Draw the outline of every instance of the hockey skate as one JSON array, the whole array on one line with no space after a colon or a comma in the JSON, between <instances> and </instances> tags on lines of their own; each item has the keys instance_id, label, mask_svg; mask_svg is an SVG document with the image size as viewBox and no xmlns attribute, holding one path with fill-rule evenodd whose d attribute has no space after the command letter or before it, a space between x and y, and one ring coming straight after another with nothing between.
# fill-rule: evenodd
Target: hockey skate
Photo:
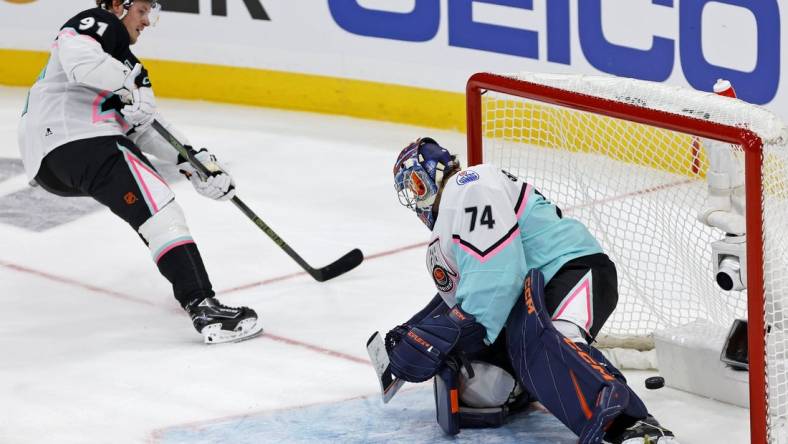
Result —
<instances>
[{"instance_id":1,"label":"hockey skate","mask_svg":"<svg viewBox=\"0 0 788 444\"><path fill-rule=\"evenodd\" d=\"M650 415L644 419L637 421L635 424L612 437L606 435L604 443L612 444L680 444L671 431L663 427L659 423L654 417Z\"/></svg>"},{"instance_id":2,"label":"hockey skate","mask_svg":"<svg viewBox=\"0 0 788 444\"><path fill-rule=\"evenodd\" d=\"M229 307L222 304L212 296L188 305L185 309L191 317L195 329L203 335L205 344L213 344L229 342L237 342L250 339L262 333L263 329L255 311L247 307Z\"/></svg>"}]
</instances>

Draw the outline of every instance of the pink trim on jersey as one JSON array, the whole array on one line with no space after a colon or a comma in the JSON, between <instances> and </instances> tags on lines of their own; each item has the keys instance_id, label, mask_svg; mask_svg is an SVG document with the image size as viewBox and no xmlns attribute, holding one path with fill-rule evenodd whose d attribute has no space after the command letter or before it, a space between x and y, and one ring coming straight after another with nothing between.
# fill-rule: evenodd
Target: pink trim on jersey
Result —
<instances>
[{"instance_id":1,"label":"pink trim on jersey","mask_svg":"<svg viewBox=\"0 0 788 444\"><path fill-rule=\"evenodd\" d=\"M195 242L190 237L190 239L178 241L174 243L163 248L159 254L154 258L154 263L158 263L163 256L170 251L176 247L188 244L194 244Z\"/></svg>"},{"instance_id":2,"label":"pink trim on jersey","mask_svg":"<svg viewBox=\"0 0 788 444\"><path fill-rule=\"evenodd\" d=\"M565 299L560 307L556 311L556 313L552 316L552 320L557 320L574 299L583 291L585 291L586 297L586 304L587 314L586 319L587 319L585 327L586 331L590 329L593 319L591 306L590 287L589 277L586 277L581 284L572 295Z\"/></svg>"},{"instance_id":3,"label":"pink trim on jersey","mask_svg":"<svg viewBox=\"0 0 788 444\"><path fill-rule=\"evenodd\" d=\"M113 94L111 91L103 91L98 94L93 103L92 116L92 122L96 123L104 121L109 121L113 120L120 124L124 132L129 130L130 126L126 121L115 109L109 111L101 112L100 108L102 104L107 98Z\"/></svg>"},{"instance_id":4,"label":"pink trim on jersey","mask_svg":"<svg viewBox=\"0 0 788 444\"><path fill-rule=\"evenodd\" d=\"M65 28L58 34L58 38L63 37L61 36L81 38L100 45L98 41L92 37L88 35L82 34L77 33L73 28Z\"/></svg>"},{"instance_id":5,"label":"pink trim on jersey","mask_svg":"<svg viewBox=\"0 0 788 444\"><path fill-rule=\"evenodd\" d=\"M483 256L467 246L461 243L461 239L453 238L452 242L458 245L465 252L483 263L491 259L499 253L515 239L519 239L520 233L519 227L511 233L501 244L494 249L488 252Z\"/></svg>"},{"instance_id":6,"label":"pink trim on jersey","mask_svg":"<svg viewBox=\"0 0 788 444\"><path fill-rule=\"evenodd\" d=\"M73 37L77 35L77 33L74 29L70 28L66 28L62 30L61 30L57 37L60 37L64 35L66 36Z\"/></svg>"},{"instance_id":7,"label":"pink trim on jersey","mask_svg":"<svg viewBox=\"0 0 788 444\"><path fill-rule=\"evenodd\" d=\"M526 207L533 188L531 184L527 184L526 187L525 194L520 206L516 210L516 216L517 220L519 220Z\"/></svg>"},{"instance_id":8,"label":"pink trim on jersey","mask_svg":"<svg viewBox=\"0 0 788 444\"><path fill-rule=\"evenodd\" d=\"M132 167L133 173L138 183L141 187L146 196L146 200L151 208L153 214L157 213L159 209L143 177L138 168L140 167L152 175L166 186L168 186L165 180L158 175L155 171L151 169L129 151L125 151L123 155L127 158L127 163Z\"/></svg>"},{"instance_id":9,"label":"pink trim on jersey","mask_svg":"<svg viewBox=\"0 0 788 444\"><path fill-rule=\"evenodd\" d=\"M74 30L70 28L66 28L66 29L61 30L57 37L57 39L55 39L51 45L51 49L58 48L59 48L59 44L58 39L64 36L71 37L73 37L77 35L77 34Z\"/></svg>"}]
</instances>

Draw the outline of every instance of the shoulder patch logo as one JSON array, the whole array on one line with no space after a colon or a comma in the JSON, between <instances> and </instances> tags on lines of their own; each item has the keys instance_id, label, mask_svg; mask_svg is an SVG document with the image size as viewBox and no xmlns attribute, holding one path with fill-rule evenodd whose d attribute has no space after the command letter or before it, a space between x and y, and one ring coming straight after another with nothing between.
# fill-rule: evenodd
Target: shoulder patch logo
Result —
<instances>
[{"instance_id":1,"label":"shoulder patch logo","mask_svg":"<svg viewBox=\"0 0 788 444\"><path fill-rule=\"evenodd\" d=\"M439 265L434 265L432 272L432 276L437 288L443 292L450 292L453 288L453 282L450 278L447 271Z\"/></svg>"},{"instance_id":2,"label":"shoulder patch logo","mask_svg":"<svg viewBox=\"0 0 788 444\"><path fill-rule=\"evenodd\" d=\"M130 191L125 194L123 198L125 202L127 205L131 205L137 202L138 200L137 196L132 192Z\"/></svg>"},{"instance_id":3,"label":"shoulder patch logo","mask_svg":"<svg viewBox=\"0 0 788 444\"><path fill-rule=\"evenodd\" d=\"M468 170L463 170L465 171L460 171L457 175L456 181L458 185L463 185L479 179L479 174L474 171Z\"/></svg>"}]
</instances>

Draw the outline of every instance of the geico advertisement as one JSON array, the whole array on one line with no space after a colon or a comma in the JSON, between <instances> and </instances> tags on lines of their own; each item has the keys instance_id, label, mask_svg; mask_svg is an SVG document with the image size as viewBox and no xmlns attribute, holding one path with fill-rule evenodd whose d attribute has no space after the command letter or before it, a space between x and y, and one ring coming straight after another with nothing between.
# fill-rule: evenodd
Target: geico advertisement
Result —
<instances>
[{"instance_id":1,"label":"geico advertisement","mask_svg":"<svg viewBox=\"0 0 788 444\"><path fill-rule=\"evenodd\" d=\"M156 26L145 31L134 49L139 57L238 66L332 76L463 92L466 78L475 71L521 71L601 73L683 85L709 91L717 78L731 79L741 99L765 105L788 118L788 96L781 87L782 45L781 7L778 0L367 0L160 0L163 10ZM73 14L92 5L92 0L0 0L0 47L47 50L56 30Z\"/></svg>"}]
</instances>

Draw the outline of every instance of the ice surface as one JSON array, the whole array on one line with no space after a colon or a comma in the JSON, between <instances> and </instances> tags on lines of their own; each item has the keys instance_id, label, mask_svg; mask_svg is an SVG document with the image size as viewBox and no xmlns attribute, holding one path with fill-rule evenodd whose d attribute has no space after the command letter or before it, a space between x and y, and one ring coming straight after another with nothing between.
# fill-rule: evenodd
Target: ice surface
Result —
<instances>
[{"instance_id":1,"label":"ice surface","mask_svg":"<svg viewBox=\"0 0 788 444\"><path fill-rule=\"evenodd\" d=\"M380 403L374 372L367 361L365 342L373 330L385 330L409 317L429 300L436 290L424 268L423 244L429 236L422 224L397 202L391 181L391 167L400 148L417 137L430 135L448 147L464 152L464 134L330 116L201 103L159 100L161 111L198 146L208 146L235 176L239 196L313 266L326 265L354 247L362 248L368 258L358 269L324 284L315 282L231 204L208 201L194 193L190 184L165 168L221 300L230 305L246 304L257 309L265 323L266 335L244 343L204 346L134 232L108 211L78 198L73 205L28 189L18 162L16 124L27 91L0 87L0 299L3 309L0 325L0 443L413 442L445 441L433 419L431 387L408 385L388 406ZM747 443L749 411L672 390L645 391L642 381L650 372L631 372L629 376L655 415L687 443ZM460 433L460 442L572 442L571 436L547 415L536 412L503 429Z\"/></svg>"}]
</instances>

